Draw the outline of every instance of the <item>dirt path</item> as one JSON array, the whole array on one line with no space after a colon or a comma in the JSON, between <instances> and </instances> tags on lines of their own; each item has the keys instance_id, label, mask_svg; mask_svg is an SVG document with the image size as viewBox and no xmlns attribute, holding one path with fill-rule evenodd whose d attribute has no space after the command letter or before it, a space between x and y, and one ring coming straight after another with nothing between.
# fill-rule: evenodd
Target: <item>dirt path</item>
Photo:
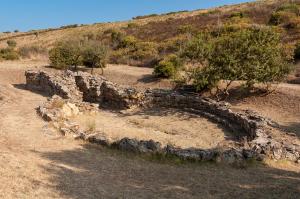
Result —
<instances>
[{"instance_id":1,"label":"dirt path","mask_svg":"<svg viewBox=\"0 0 300 199\"><path fill-rule=\"evenodd\" d=\"M22 89L24 68L17 66L12 65L8 66L0 66L0 198L118 198L230 198L243 196L243 198L295 198L300 195L300 179L299 168L284 162L272 166L255 166L245 169L237 169L230 167L212 164L184 164L164 163L137 156L127 155L116 151L112 151L63 137L44 128L45 124L36 114L34 109L46 99L42 96Z\"/></svg>"}]
</instances>

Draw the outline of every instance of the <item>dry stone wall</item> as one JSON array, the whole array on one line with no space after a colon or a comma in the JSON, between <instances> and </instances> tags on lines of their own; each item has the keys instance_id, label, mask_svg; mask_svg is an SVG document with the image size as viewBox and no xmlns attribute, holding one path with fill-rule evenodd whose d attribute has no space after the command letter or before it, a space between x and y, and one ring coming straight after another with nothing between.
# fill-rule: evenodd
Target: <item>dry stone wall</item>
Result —
<instances>
[{"instance_id":1,"label":"dry stone wall","mask_svg":"<svg viewBox=\"0 0 300 199\"><path fill-rule=\"evenodd\" d=\"M300 146L288 142L279 141L272 138L269 133L270 130L269 125L272 121L260 116L256 113L248 110L236 112L231 109L229 104L222 102L217 102L207 98L203 98L197 95L180 93L174 91L158 90L148 90L144 92L139 92L132 88L123 88L111 82L100 76L93 76L87 73L75 73L68 71L64 73L53 74L42 71L26 71L27 88L43 91L51 95L57 95L70 101L75 101L78 107L85 102L98 104L102 107L116 109L128 109L136 106L145 107L159 107L176 108L199 114L223 125L232 130L240 133L241 137L247 138L247 140L240 143L237 147L224 149L220 153L220 149L212 149L208 150L196 149L184 149L167 146L162 148L160 144L153 141L141 141L133 139L124 138L114 143L110 143L108 139L99 134L90 135L77 128L76 131L63 127L64 131L71 132L88 141L108 146L112 146L122 150L146 153L158 153L172 155L185 159L198 160L209 160L224 159L228 161L246 159L250 158L261 159L265 157L270 157L276 159L288 159L296 162L300 162ZM40 106L39 110L42 116L48 118L47 113L52 110ZM53 113L49 115L53 118Z\"/></svg>"},{"instance_id":2,"label":"dry stone wall","mask_svg":"<svg viewBox=\"0 0 300 199\"><path fill-rule=\"evenodd\" d=\"M67 71L62 73L53 74L48 72L42 71L26 71L25 73L26 79L26 83L27 89L39 91L51 96L56 95L60 96L65 99L81 100L82 99L82 95L79 91L76 86L74 75L71 71Z\"/></svg>"}]
</instances>

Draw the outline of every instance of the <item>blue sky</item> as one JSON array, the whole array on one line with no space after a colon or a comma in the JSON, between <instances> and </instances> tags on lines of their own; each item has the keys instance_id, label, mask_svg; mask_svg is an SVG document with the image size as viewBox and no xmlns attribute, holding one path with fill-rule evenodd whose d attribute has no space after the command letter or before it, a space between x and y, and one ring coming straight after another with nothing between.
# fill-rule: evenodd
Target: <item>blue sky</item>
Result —
<instances>
[{"instance_id":1,"label":"blue sky","mask_svg":"<svg viewBox=\"0 0 300 199\"><path fill-rule=\"evenodd\" d=\"M0 31L12 31L16 29L23 31L34 29L57 27L69 24L89 24L97 22L119 21L128 20L135 16L156 13L158 14L167 12L183 10L193 10L198 9L238 3L247 2L247 0L0 0Z\"/></svg>"}]
</instances>

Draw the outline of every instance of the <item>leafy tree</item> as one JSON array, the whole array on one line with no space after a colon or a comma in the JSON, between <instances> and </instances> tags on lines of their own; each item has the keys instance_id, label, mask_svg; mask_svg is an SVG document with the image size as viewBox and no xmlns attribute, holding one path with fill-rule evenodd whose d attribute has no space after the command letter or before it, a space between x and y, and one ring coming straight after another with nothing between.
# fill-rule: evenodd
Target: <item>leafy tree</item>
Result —
<instances>
[{"instance_id":1,"label":"leafy tree","mask_svg":"<svg viewBox=\"0 0 300 199\"><path fill-rule=\"evenodd\" d=\"M60 69L66 69L69 67L73 66L76 70L78 65L79 66L82 62L81 57L81 48L82 44L80 40L67 40L69 41L64 41L56 43L53 49L50 50L49 54L49 58L53 67Z\"/></svg>"},{"instance_id":2,"label":"leafy tree","mask_svg":"<svg viewBox=\"0 0 300 199\"><path fill-rule=\"evenodd\" d=\"M104 70L102 70L106 67L108 55L108 51L107 47L95 41L88 41L83 44L82 51L81 50L82 57L82 61L83 65L87 67L92 68L92 74L94 68L101 68L102 72L102 74L104 74Z\"/></svg>"},{"instance_id":3,"label":"leafy tree","mask_svg":"<svg viewBox=\"0 0 300 199\"><path fill-rule=\"evenodd\" d=\"M204 40L203 37L198 37L191 41L183 53L183 56L200 63L201 67L194 69L191 74L191 79L198 90L218 88L218 83L223 79L227 84L223 92L227 94L227 89L233 81L240 80L244 81L246 86L251 87L256 83L261 83L266 84L270 82L277 82L282 81L285 76L289 73L291 68L289 64L291 60L290 51L281 43L279 35L269 28L257 28L253 27L248 29L243 29L236 32L225 34L213 39L208 40Z\"/></svg>"}]
</instances>

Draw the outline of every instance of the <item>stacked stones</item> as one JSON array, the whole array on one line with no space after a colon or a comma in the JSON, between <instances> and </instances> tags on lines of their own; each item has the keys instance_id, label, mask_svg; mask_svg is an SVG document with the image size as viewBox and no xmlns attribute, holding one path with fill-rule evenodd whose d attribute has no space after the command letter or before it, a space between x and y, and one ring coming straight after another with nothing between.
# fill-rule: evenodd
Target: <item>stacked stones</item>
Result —
<instances>
[{"instance_id":1,"label":"stacked stones","mask_svg":"<svg viewBox=\"0 0 300 199\"><path fill-rule=\"evenodd\" d=\"M129 109L135 106L146 107L159 107L176 108L202 115L231 129L240 133L240 138L246 137L247 141L234 148L225 149L220 152L220 149L215 149L205 150L192 148L188 149L175 148L171 146L161 148L161 144L153 141L140 141L133 139L125 138L114 143L108 142L109 138L104 138L100 133L91 136L83 132L73 132L83 139L108 146L116 146L120 149L144 153L160 153L174 155L184 159L199 160L214 160L219 158L227 160L236 160L252 158L261 159L267 156L276 159L287 159L298 162L300 161L300 146L287 142L278 141L272 138L268 133L270 120L260 116L256 113L248 110L244 111L236 112L231 109L229 104L223 102L219 102L193 94L184 94L168 90L148 90L144 92L138 92L134 89L130 88L122 88L100 76L93 76L87 73L74 73L69 71L57 75L53 75L42 71L36 72L27 70L26 74L27 88L40 90L52 95L58 95L65 99L69 99L77 101L77 105L82 104L82 100L86 102L99 104L102 107L114 109ZM45 111L50 109L39 108Z\"/></svg>"}]
</instances>

